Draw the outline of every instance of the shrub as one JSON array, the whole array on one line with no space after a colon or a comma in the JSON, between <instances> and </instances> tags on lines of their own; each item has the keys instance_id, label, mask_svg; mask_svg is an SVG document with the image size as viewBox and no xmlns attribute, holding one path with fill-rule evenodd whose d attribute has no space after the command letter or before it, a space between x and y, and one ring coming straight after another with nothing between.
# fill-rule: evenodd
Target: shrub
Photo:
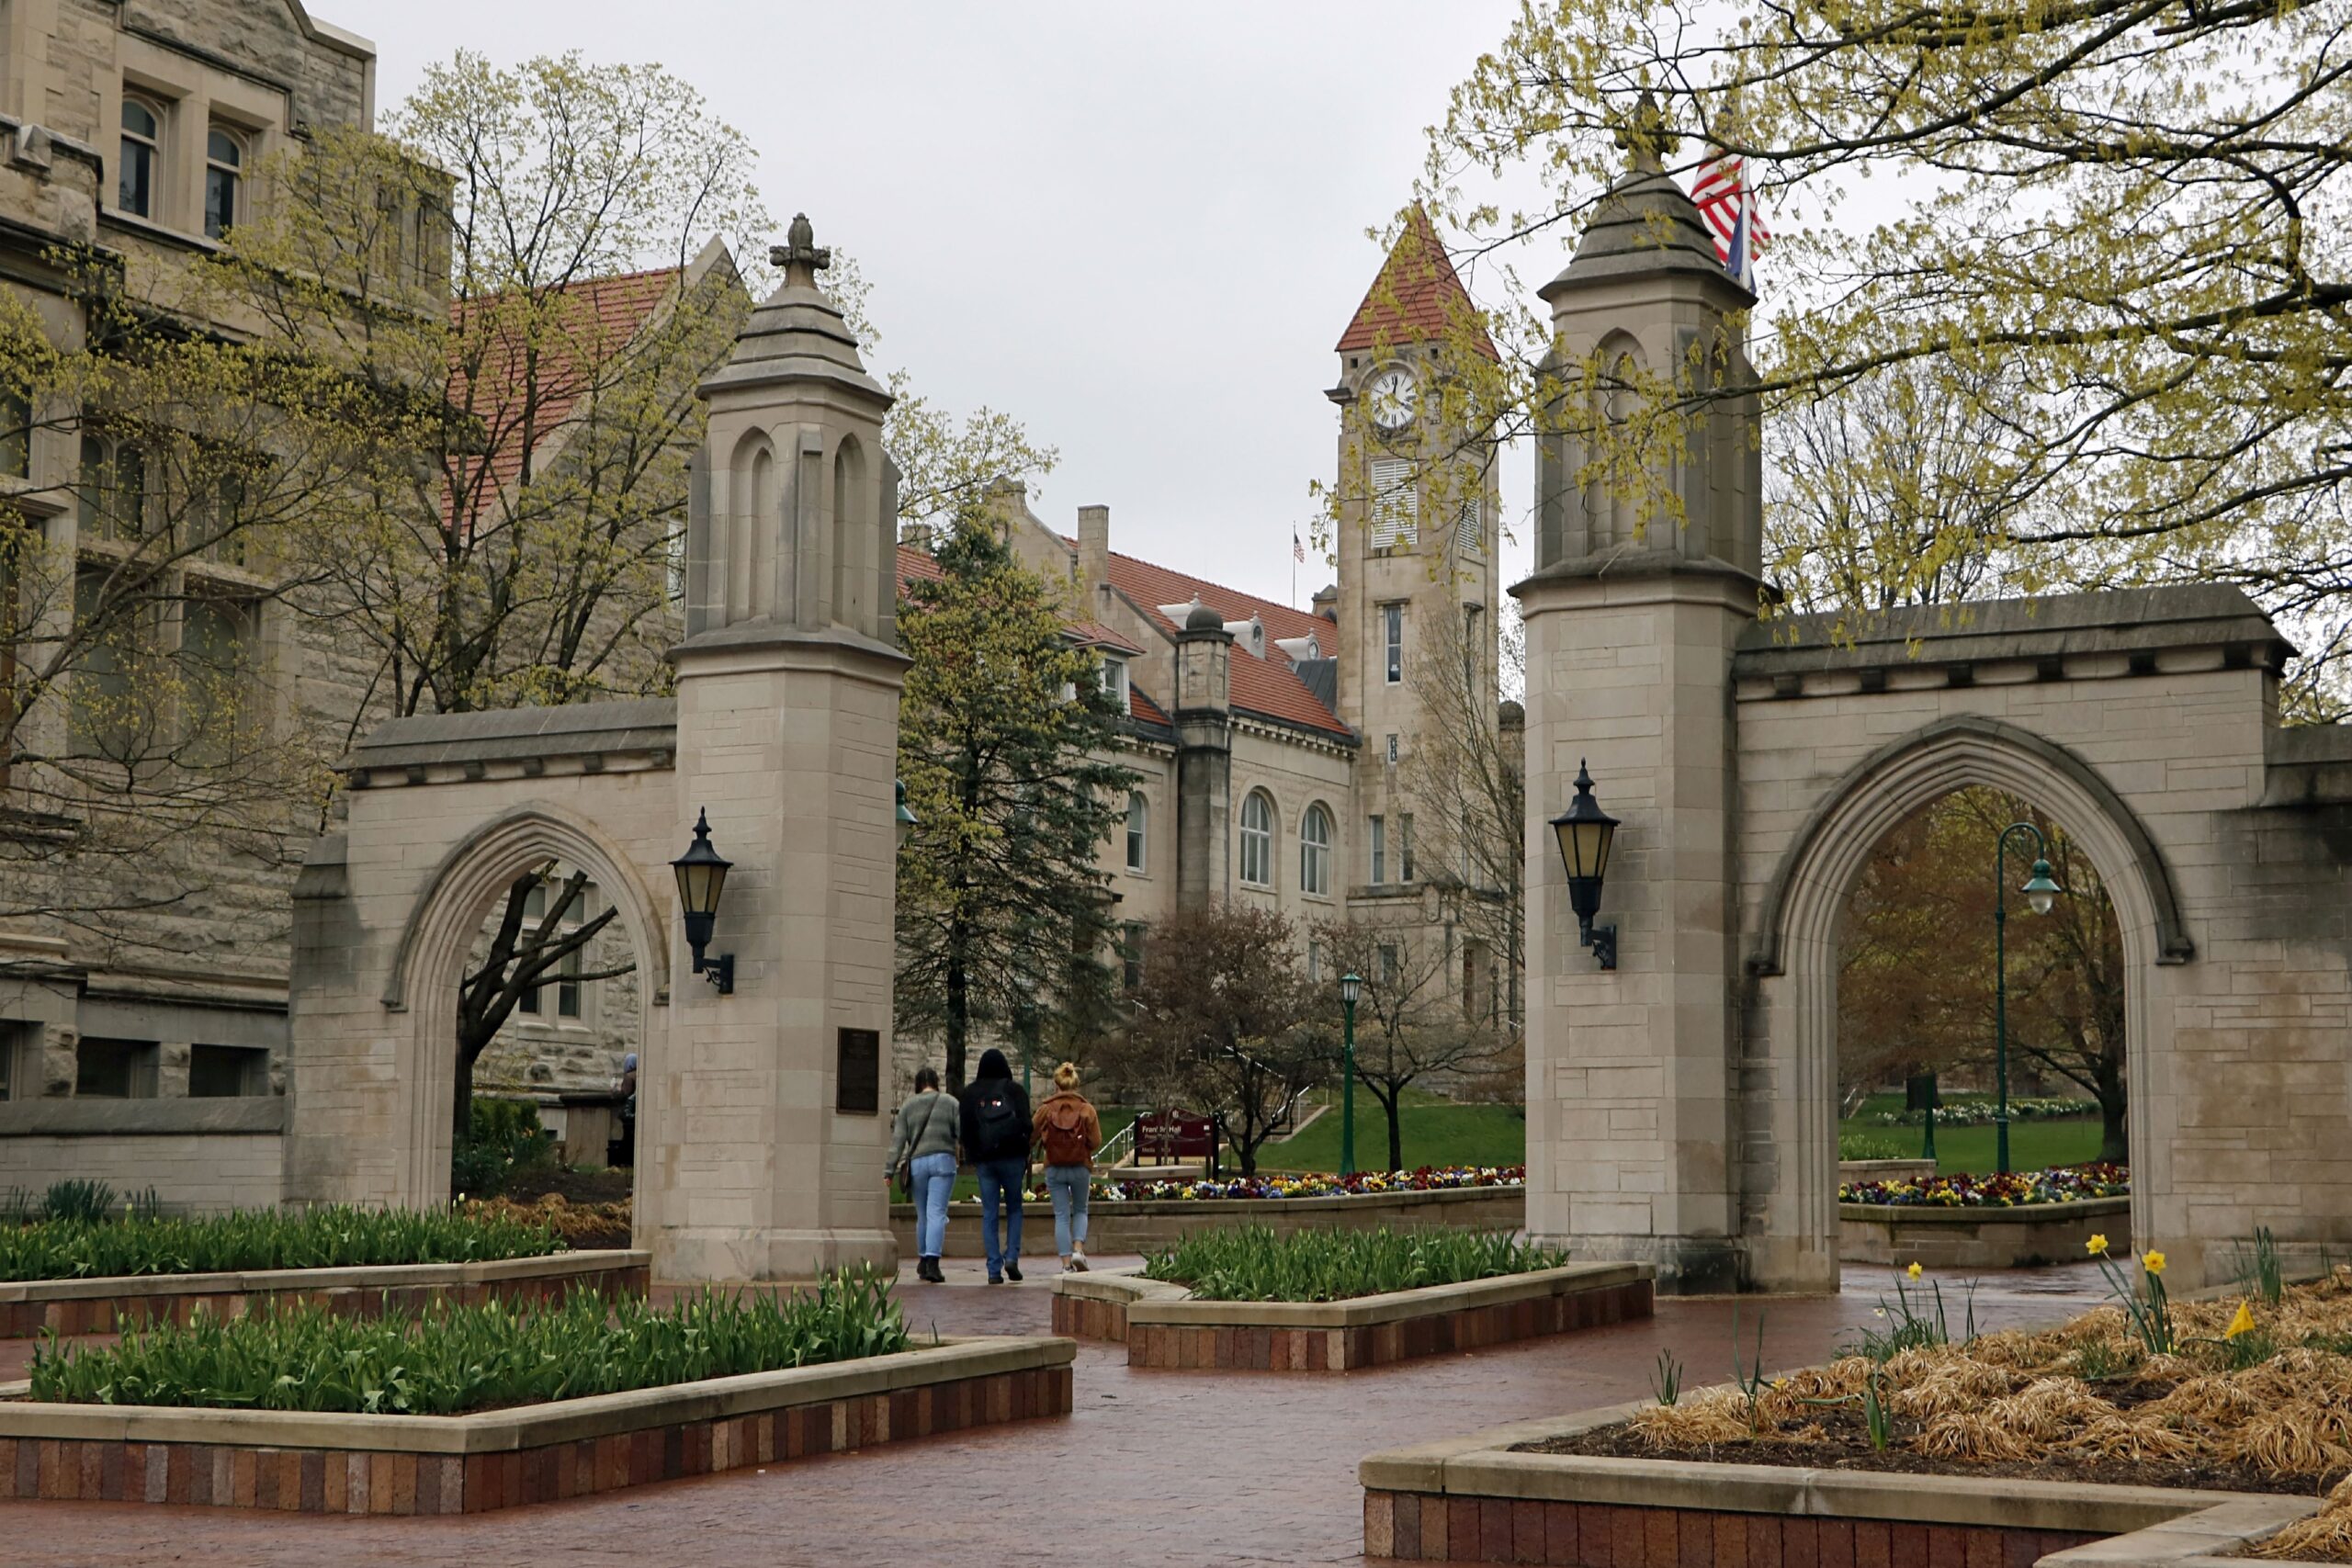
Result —
<instances>
[{"instance_id":1,"label":"shrub","mask_svg":"<svg viewBox=\"0 0 2352 1568\"><path fill-rule=\"evenodd\" d=\"M381 1414L447 1415L890 1354L908 1346L902 1312L880 1275L863 1271L824 1279L810 1295L728 1294L707 1290L658 1311L638 1297L611 1302L584 1291L554 1302L438 1305L414 1317L352 1318L311 1306L264 1309L235 1320L202 1315L187 1325L164 1325L130 1334L113 1347L47 1342L37 1348L29 1371L32 1399L59 1402Z\"/></svg>"},{"instance_id":2,"label":"shrub","mask_svg":"<svg viewBox=\"0 0 2352 1568\"><path fill-rule=\"evenodd\" d=\"M1476 1280L1555 1267L1566 1261L1566 1253L1519 1242L1507 1233L1434 1228L1396 1231L1308 1230L1280 1237L1268 1226L1248 1226L1201 1232L1182 1238L1172 1248L1148 1255L1144 1277L1189 1284L1195 1298L1209 1300L1321 1302Z\"/></svg>"},{"instance_id":3,"label":"shrub","mask_svg":"<svg viewBox=\"0 0 2352 1568\"><path fill-rule=\"evenodd\" d=\"M471 1103L469 1134L457 1143L452 1154L452 1192L488 1198L500 1194L514 1172L549 1163L555 1156L554 1144L540 1121L537 1105L527 1101L476 1097Z\"/></svg>"},{"instance_id":4,"label":"shrub","mask_svg":"<svg viewBox=\"0 0 2352 1568\"><path fill-rule=\"evenodd\" d=\"M0 1232L0 1281L279 1269L464 1262L543 1255L564 1249L561 1240L550 1227L509 1217L463 1215L444 1211L378 1210L330 1207L293 1214L273 1211L243 1211L199 1218L130 1218L113 1223L59 1219Z\"/></svg>"}]
</instances>

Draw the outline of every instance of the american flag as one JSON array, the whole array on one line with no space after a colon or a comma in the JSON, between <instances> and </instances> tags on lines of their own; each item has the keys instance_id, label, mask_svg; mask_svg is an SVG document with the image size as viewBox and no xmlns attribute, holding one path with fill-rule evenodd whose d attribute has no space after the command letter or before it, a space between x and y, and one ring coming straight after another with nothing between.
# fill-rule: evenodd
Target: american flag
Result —
<instances>
[{"instance_id":1,"label":"american flag","mask_svg":"<svg viewBox=\"0 0 2352 1568\"><path fill-rule=\"evenodd\" d=\"M1298 532L1294 529L1294 558L1295 563L1304 564L1307 558Z\"/></svg>"},{"instance_id":2,"label":"american flag","mask_svg":"<svg viewBox=\"0 0 2352 1568\"><path fill-rule=\"evenodd\" d=\"M1720 259L1735 279L1753 293L1755 287L1754 262L1771 238L1758 213L1753 190L1745 182L1740 157L1714 148L1698 167L1691 195L1693 202L1711 232Z\"/></svg>"}]
</instances>

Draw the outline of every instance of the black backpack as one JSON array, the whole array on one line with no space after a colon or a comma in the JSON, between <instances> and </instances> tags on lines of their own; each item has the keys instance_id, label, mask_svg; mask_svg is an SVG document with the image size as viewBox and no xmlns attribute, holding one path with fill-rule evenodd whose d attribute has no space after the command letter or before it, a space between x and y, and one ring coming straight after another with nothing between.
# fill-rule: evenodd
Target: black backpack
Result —
<instances>
[{"instance_id":1,"label":"black backpack","mask_svg":"<svg viewBox=\"0 0 2352 1568\"><path fill-rule=\"evenodd\" d=\"M1024 1122L1013 1100L1010 1082L976 1086L978 1093L974 1120L981 1147L976 1154L982 1158L1008 1157L1026 1151L1032 1131Z\"/></svg>"}]
</instances>

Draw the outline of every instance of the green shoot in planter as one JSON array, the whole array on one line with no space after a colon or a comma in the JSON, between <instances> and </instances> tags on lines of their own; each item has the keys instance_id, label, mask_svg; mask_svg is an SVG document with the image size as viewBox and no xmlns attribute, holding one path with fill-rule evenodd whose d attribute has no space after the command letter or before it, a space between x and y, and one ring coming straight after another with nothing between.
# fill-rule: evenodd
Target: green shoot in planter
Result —
<instances>
[{"instance_id":1,"label":"green shoot in planter","mask_svg":"<svg viewBox=\"0 0 2352 1568\"><path fill-rule=\"evenodd\" d=\"M2161 1279L2166 1266L2165 1254L2151 1248L2140 1260L2143 1279L2142 1289L2135 1290L2120 1266L2110 1258L2108 1241L2104 1234L2094 1234L2086 1248L2098 1261L2112 1292L2150 1355L2168 1355L2174 1353L2175 1342L2168 1309L2168 1300Z\"/></svg>"},{"instance_id":2,"label":"green shoot in planter","mask_svg":"<svg viewBox=\"0 0 2352 1568\"><path fill-rule=\"evenodd\" d=\"M1672 1406L1678 1404L1683 1373L1682 1364L1669 1350L1662 1349L1658 1353L1657 1368L1651 1378L1651 1386L1657 1404L1662 1406Z\"/></svg>"},{"instance_id":3,"label":"green shoot in planter","mask_svg":"<svg viewBox=\"0 0 2352 1568\"><path fill-rule=\"evenodd\" d=\"M1766 1385L1763 1358L1765 1314L1759 1312L1757 1327L1755 1354L1752 1366L1743 1366L1741 1359L1738 1303L1734 1301L1732 1330L1735 1383L1745 1398L1750 1435L1754 1437L1760 1426L1759 1399Z\"/></svg>"}]
</instances>

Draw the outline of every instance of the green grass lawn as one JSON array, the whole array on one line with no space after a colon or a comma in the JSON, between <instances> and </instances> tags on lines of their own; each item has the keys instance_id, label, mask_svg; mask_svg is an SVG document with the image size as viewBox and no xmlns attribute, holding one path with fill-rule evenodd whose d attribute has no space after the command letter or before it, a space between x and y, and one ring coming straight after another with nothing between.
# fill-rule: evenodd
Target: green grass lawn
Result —
<instances>
[{"instance_id":1,"label":"green grass lawn","mask_svg":"<svg viewBox=\"0 0 2352 1568\"><path fill-rule=\"evenodd\" d=\"M2011 1165L2019 1171L2090 1162L2098 1158L2101 1138L2101 1122L2096 1117L2076 1119L2013 1121L2011 1124ZM1939 1174L1984 1173L1996 1169L1996 1128L1988 1124L1965 1127L1938 1126L1936 1136ZM1917 1125L1891 1126L1862 1119L1841 1122L1840 1135L1855 1135L1891 1146L1902 1158L1919 1156L1924 1129Z\"/></svg>"},{"instance_id":2,"label":"green grass lawn","mask_svg":"<svg viewBox=\"0 0 2352 1568\"><path fill-rule=\"evenodd\" d=\"M1403 1165L1408 1170L1423 1165L1500 1167L1525 1163L1525 1119L1520 1108L1501 1105L1462 1105L1408 1090L1401 1109ZM1337 1171L1340 1168L1341 1116L1335 1096L1333 1107L1291 1141L1267 1144L1260 1151L1260 1168L1264 1171ZM1356 1100L1356 1150L1358 1168L1377 1169L1387 1164L1387 1126L1382 1105L1359 1086Z\"/></svg>"}]
</instances>

